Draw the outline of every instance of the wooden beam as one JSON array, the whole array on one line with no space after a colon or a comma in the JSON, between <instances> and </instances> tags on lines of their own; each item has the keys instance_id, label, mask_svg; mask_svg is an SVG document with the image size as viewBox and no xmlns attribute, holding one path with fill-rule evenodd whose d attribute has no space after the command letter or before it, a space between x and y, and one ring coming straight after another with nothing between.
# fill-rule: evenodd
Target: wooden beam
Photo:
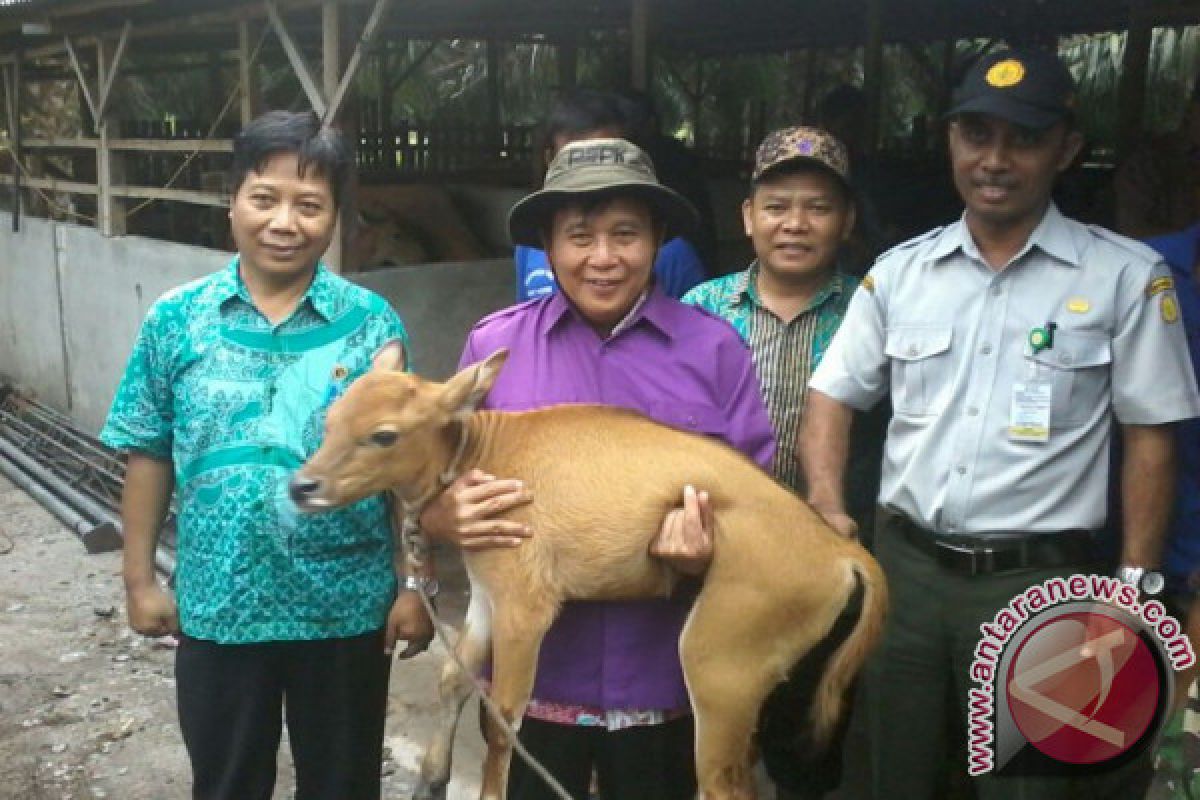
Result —
<instances>
[{"instance_id":1,"label":"wooden beam","mask_svg":"<svg viewBox=\"0 0 1200 800\"><path fill-rule=\"evenodd\" d=\"M22 208L20 187L21 183L21 161L23 154L20 118L22 89L22 69L23 63L22 52L18 49L11 73L12 85L12 116L14 124L10 134L12 153L12 229L14 233L19 231Z\"/></svg>"},{"instance_id":2,"label":"wooden beam","mask_svg":"<svg viewBox=\"0 0 1200 800\"><path fill-rule=\"evenodd\" d=\"M358 70L363 55L370 47L391 0L375 0L374 6L361 34L354 51L339 81L335 78L336 86L332 92L329 103L323 118L323 124L327 126L332 123L340 108L350 84Z\"/></svg>"},{"instance_id":3,"label":"wooden beam","mask_svg":"<svg viewBox=\"0 0 1200 800\"><path fill-rule=\"evenodd\" d=\"M257 94L257 84L252 54L250 22L246 20L239 20L237 24L238 44L238 70L240 94L239 110L241 127L245 127L254 117Z\"/></svg>"},{"instance_id":4,"label":"wooden beam","mask_svg":"<svg viewBox=\"0 0 1200 800\"><path fill-rule=\"evenodd\" d=\"M277 8L275 0L265 0L265 5L271 25L282 45L290 63L314 111L320 116L324 116L326 105L325 101L302 54L287 30Z\"/></svg>"},{"instance_id":5,"label":"wooden beam","mask_svg":"<svg viewBox=\"0 0 1200 800\"><path fill-rule=\"evenodd\" d=\"M100 118L106 114L108 100L127 45L132 25L131 20L126 20L121 33L116 50L113 55L111 64L108 68L108 73L103 82L96 105Z\"/></svg>"},{"instance_id":6,"label":"wooden beam","mask_svg":"<svg viewBox=\"0 0 1200 800\"><path fill-rule=\"evenodd\" d=\"M1128 155L1136 145L1142 131L1149 57L1153 31L1144 0L1131 0L1130 12L1118 88L1117 111L1117 155L1119 160Z\"/></svg>"},{"instance_id":7,"label":"wooden beam","mask_svg":"<svg viewBox=\"0 0 1200 800\"><path fill-rule=\"evenodd\" d=\"M322 68L325 97L329 98L338 90L338 77L341 71L341 20L337 3L332 0L322 5ZM337 216L332 237L323 258L324 263L335 273L341 273L344 248L343 235L345 228L340 220L346 212L344 203ZM333 114L329 112L333 105L318 112L324 126L332 124Z\"/></svg>"},{"instance_id":8,"label":"wooden beam","mask_svg":"<svg viewBox=\"0 0 1200 800\"><path fill-rule=\"evenodd\" d=\"M122 185L112 187L111 192L114 196L133 199L164 200L216 207L229 207L229 198L227 194L184 189Z\"/></svg>"},{"instance_id":9,"label":"wooden beam","mask_svg":"<svg viewBox=\"0 0 1200 800\"><path fill-rule=\"evenodd\" d=\"M117 151L168 152L176 152L191 153L196 152L211 153L231 153L233 149L232 139L194 139L168 140L123 138L110 140L110 149Z\"/></svg>"},{"instance_id":10,"label":"wooden beam","mask_svg":"<svg viewBox=\"0 0 1200 800\"><path fill-rule=\"evenodd\" d=\"M112 151L109 143L115 126L105 118L101 109L97 121L97 130L99 138L97 150L97 223L102 235L107 237L124 235L126 231L126 220L123 203L112 191L112 187L124 181L123 158ZM115 67L115 54L110 54L107 43L102 39L97 41L97 77L99 85L110 84L109 78Z\"/></svg>"},{"instance_id":11,"label":"wooden beam","mask_svg":"<svg viewBox=\"0 0 1200 800\"><path fill-rule=\"evenodd\" d=\"M9 65L4 65L0 71L0 75L2 75L5 98L6 124L11 138L17 125L16 111L14 100L14 83L11 73L14 68Z\"/></svg>"},{"instance_id":12,"label":"wooden beam","mask_svg":"<svg viewBox=\"0 0 1200 800\"><path fill-rule=\"evenodd\" d=\"M866 26L863 53L863 68L864 76L863 87L866 112L864 141L868 154L875 154L878 149L882 103L883 65L883 0L866 0Z\"/></svg>"},{"instance_id":13,"label":"wooden beam","mask_svg":"<svg viewBox=\"0 0 1200 800\"><path fill-rule=\"evenodd\" d=\"M439 42L434 41L429 43L419 55L409 64L404 69L396 78L388 83L388 90L393 92L406 82L435 50Z\"/></svg>"},{"instance_id":14,"label":"wooden beam","mask_svg":"<svg viewBox=\"0 0 1200 800\"><path fill-rule=\"evenodd\" d=\"M646 91L648 83L649 0L632 0L631 7L630 27L631 33L631 84L634 89Z\"/></svg>"},{"instance_id":15,"label":"wooden beam","mask_svg":"<svg viewBox=\"0 0 1200 800\"><path fill-rule=\"evenodd\" d=\"M91 113L94 127L99 125L100 119L98 108L93 96L74 47L69 37L64 37L64 43L68 53L70 61L85 101Z\"/></svg>"},{"instance_id":16,"label":"wooden beam","mask_svg":"<svg viewBox=\"0 0 1200 800\"><path fill-rule=\"evenodd\" d=\"M98 190L95 184L50 178L23 177L20 183L20 188L38 189L49 191L59 191L79 194L96 195ZM6 175L0 175L0 184L14 186L13 177Z\"/></svg>"},{"instance_id":17,"label":"wooden beam","mask_svg":"<svg viewBox=\"0 0 1200 800\"><path fill-rule=\"evenodd\" d=\"M25 141L25 147L29 149L95 149L98 145L98 139L94 138L68 137L55 137L51 138L32 138Z\"/></svg>"}]
</instances>

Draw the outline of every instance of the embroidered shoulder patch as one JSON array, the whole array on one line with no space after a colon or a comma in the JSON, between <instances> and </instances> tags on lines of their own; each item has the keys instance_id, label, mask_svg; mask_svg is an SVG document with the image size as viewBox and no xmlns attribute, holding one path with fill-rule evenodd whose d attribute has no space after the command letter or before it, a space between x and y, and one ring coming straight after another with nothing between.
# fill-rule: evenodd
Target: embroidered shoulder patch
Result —
<instances>
[{"instance_id":1,"label":"embroidered shoulder patch","mask_svg":"<svg viewBox=\"0 0 1200 800\"><path fill-rule=\"evenodd\" d=\"M866 275L862 280L860 285L864 289L873 294L875 291L875 283L872 275Z\"/></svg>"},{"instance_id":2,"label":"embroidered shoulder patch","mask_svg":"<svg viewBox=\"0 0 1200 800\"><path fill-rule=\"evenodd\" d=\"M1153 279L1147 286L1145 291L1147 297L1152 297L1157 294L1174 288L1173 278L1165 276Z\"/></svg>"},{"instance_id":3,"label":"embroidered shoulder patch","mask_svg":"<svg viewBox=\"0 0 1200 800\"><path fill-rule=\"evenodd\" d=\"M1168 295L1163 296L1160 302L1160 314L1165 323L1172 324L1178 321L1179 317L1179 309L1173 295Z\"/></svg>"}]
</instances>

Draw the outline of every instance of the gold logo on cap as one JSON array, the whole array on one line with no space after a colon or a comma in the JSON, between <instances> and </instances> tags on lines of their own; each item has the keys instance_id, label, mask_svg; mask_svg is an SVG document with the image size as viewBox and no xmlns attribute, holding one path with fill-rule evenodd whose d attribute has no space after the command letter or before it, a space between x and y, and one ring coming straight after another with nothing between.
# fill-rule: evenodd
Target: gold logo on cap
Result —
<instances>
[{"instance_id":1,"label":"gold logo on cap","mask_svg":"<svg viewBox=\"0 0 1200 800\"><path fill-rule=\"evenodd\" d=\"M997 88L1008 88L1021 82L1025 75L1025 68L1020 61L1013 59L1006 59L995 64L987 71L985 79L988 84Z\"/></svg>"}]
</instances>

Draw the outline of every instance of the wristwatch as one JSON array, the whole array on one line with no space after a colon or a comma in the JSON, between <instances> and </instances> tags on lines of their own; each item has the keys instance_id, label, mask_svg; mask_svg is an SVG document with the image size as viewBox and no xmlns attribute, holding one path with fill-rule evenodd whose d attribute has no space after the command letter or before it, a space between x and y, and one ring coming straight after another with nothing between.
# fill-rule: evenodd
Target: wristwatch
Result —
<instances>
[{"instance_id":1,"label":"wristwatch","mask_svg":"<svg viewBox=\"0 0 1200 800\"><path fill-rule=\"evenodd\" d=\"M1148 597L1155 597L1161 594L1165 586L1165 579L1162 573L1156 570L1138 566L1123 565L1117 568L1115 577L1124 582L1133 585L1143 594Z\"/></svg>"},{"instance_id":2,"label":"wristwatch","mask_svg":"<svg viewBox=\"0 0 1200 800\"><path fill-rule=\"evenodd\" d=\"M410 591L421 591L431 600L437 596L440 590L440 584L436 577L430 576L418 576L410 574L404 576L402 589Z\"/></svg>"}]
</instances>

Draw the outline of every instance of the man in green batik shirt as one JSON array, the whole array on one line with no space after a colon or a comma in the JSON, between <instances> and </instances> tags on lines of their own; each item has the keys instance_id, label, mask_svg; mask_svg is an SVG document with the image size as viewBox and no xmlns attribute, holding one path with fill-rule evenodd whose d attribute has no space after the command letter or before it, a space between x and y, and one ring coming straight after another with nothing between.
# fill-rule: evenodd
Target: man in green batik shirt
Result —
<instances>
[{"instance_id":1,"label":"man in green batik shirt","mask_svg":"<svg viewBox=\"0 0 1200 800\"><path fill-rule=\"evenodd\" d=\"M374 800L380 796L380 767L391 650L400 638L409 642L403 657L423 650L432 634L429 620L412 590L427 576L405 575L393 549L391 520L383 497L373 497L330 515L301 516L287 495L288 478L319 447L326 408L369 365L374 352L390 339L407 340L403 324L384 299L329 272L318 260L331 241L352 161L341 135L321 128L315 115L273 111L251 122L234 141L230 221L239 254L226 269L169 292L153 305L143 323L101 438L129 455L122 511L126 542L123 568L130 625L141 634L179 634L176 669L180 724L193 769L193 797L208 800L270 800L276 776L276 759L284 714L297 773L297 797L325 800ZM154 548L173 490L178 498L177 598L160 588L154 572Z\"/></svg>"},{"instance_id":2,"label":"man in green batik shirt","mask_svg":"<svg viewBox=\"0 0 1200 800\"><path fill-rule=\"evenodd\" d=\"M797 438L809 379L839 326L856 284L837 269L840 255L854 227L857 213L849 182L849 161L846 146L826 131L809 127L792 127L770 133L758 147L749 196L742 207L745 232L753 244L756 257L748 269L704 283L685 294L683 302L699 306L729 321L750 347L763 395L779 443L772 474L800 494L801 477L796 455ZM840 741L821 754L796 737L806 726L804 711L810 707L818 673L825 662L817 652L769 696L760 722L759 743L766 768L782 800L820 797L839 784L841 771ZM843 635L840 624L829 639L834 645ZM857 619L858 610L847 610L847 619Z\"/></svg>"}]
</instances>

